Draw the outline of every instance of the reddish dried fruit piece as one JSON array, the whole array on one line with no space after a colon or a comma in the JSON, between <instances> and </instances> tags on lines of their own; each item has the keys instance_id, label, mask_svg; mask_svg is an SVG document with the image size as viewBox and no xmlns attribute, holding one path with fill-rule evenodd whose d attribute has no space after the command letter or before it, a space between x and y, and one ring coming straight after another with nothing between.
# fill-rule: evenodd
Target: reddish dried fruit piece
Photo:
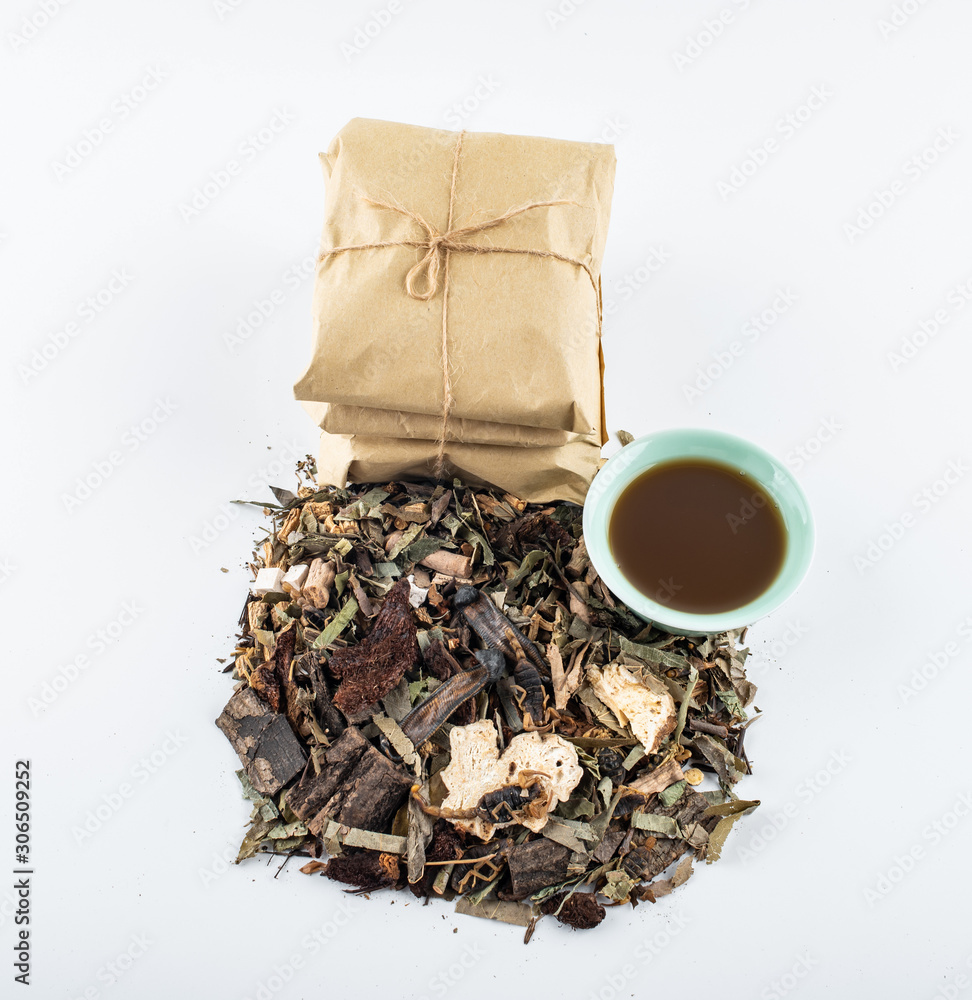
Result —
<instances>
[{"instance_id":1,"label":"reddish dried fruit piece","mask_svg":"<svg viewBox=\"0 0 972 1000\"><path fill-rule=\"evenodd\" d=\"M397 685L406 671L417 662L419 655L416 631L409 604L409 584L407 579L401 579L389 592L377 616L371 634L356 645L335 651L330 658L329 667L333 675L341 680L332 703L347 715L354 715L362 709L375 703Z\"/></svg>"},{"instance_id":2,"label":"reddish dried fruit piece","mask_svg":"<svg viewBox=\"0 0 972 1000\"><path fill-rule=\"evenodd\" d=\"M598 903L593 893L576 892L567 899L557 916L559 921L577 929L589 929L597 926L604 918L606 914L605 908ZM564 893L560 893L543 902L540 907L542 914L550 914L555 913L564 897Z\"/></svg>"}]
</instances>

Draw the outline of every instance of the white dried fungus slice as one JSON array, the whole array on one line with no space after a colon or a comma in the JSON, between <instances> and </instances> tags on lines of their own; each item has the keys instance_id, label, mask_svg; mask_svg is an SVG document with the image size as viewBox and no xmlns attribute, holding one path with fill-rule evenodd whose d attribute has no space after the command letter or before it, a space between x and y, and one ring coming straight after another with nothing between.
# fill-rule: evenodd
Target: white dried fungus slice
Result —
<instances>
[{"instance_id":1,"label":"white dried fungus slice","mask_svg":"<svg viewBox=\"0 0 972 1000\"><path fill-rule=\"evenodd\" d=\"M449 794L442 803L443 810L475 809L484 795L506 786L521 784L539 784L541 791L528 807L514 812L512 821L505 823L491 823L479 818L450 820L457 828L486 840L492 836L494 829L518 823L537 833L546 825L548 814L561 802L567 800L580 781L583 774L576 750L569 742L554 734L522 733L512 738L503 753L499 753L495 724L490 720L481 720L470 725L452 728L450 735L451 761L440 773Z\"/></svg>"},{"instance_id":2,"label":"white dried fungus slice","mask_svg":"<svg viewBox=\"0 0 972 1000\"><path fill-rule=\"evenodd\" d=\"M586 678L597 696L617 717L622 726L629 726L632 732L649 753L655 751L663 739L673 730L676 720L676 707L672 697L659 681L650 687L637 678L623 665L611 662L601 669L595 666L588 667Z\"/></svg>"}]
</instances>

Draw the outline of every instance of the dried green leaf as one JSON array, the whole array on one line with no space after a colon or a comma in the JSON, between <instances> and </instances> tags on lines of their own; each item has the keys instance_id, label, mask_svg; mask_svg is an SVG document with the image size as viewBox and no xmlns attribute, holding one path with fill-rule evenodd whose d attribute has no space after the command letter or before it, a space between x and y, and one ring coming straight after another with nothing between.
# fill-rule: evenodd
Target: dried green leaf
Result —
<instances>
[{"instance_id":1,"label":"dried green leaf","mask_svg":"<svg viewBox=\"0 0 972 1000\"><path fill-rule=\"evenodd\" d=\"M650 665L665 669L684 670L687 664L687 659L684 655L668 652L646 645L634 642L623 636L619 636L619 644L622 651L641 660Z\"/></svg>"},{"instance_id":2,"label":"dried green leaf","mask_svg":"<svg viewBox=\"0 0 972 1000\"><path fill-rule=\"evenodd\" d=\"M706 815L718 815L722 817L709 835L706 863L713 863L719 859L726 839L735 822L742 816L751 812L760 805L758 800L734 800L724 805L728 807L735 807L732 812L716 812L712 810L720 810L724 806L713 806L706 810Z\"/></svg>"},{"instance_id":3,"label":"dried green leaf","mask_svg":"<svg viewBox=\"0 0 972 1000\"><path fill-rule=\"evenodd\" d=\"M548 553L542 549L536 549L527 553L523 558L519 567L513 575L507 579L507 583L508 589L512 590L530 574L537 565L542 563L546 560Z\"/></svg>"},{"instance_id":4,"label":"dried green leaf","mask_svg":"<svg viewBox=\"0 0 972 1000\"><path fill-rule=\"evenodd\" d=\"M398 556L414 542L424 530L424 525L420 524L412 524L403 532L401 536L387 554L388 560L396 560Z\"/></svg>"},{"instance_id":5,"label":"dried green leaf","mask_svg":"<svg viewBox=\"0 0 972 1000\"><path fill-rule=\"evenodd\" d=\"M444 541L436 537L423 537L417 539L402 552L403 559L406 564L419 562L444 547Z\"/></svg>"},{"instance_id":6,"label":"dried green leaf","mask_svg":"<svg viewBox=\"0 0 972 1000\"><path fill-rule=\"evenodd\" d=\"M698 670L693 666L690 670L685 690L683 691L676 721L676 725L669 742L672 747L677 745L683 732L687 719L688 711L692 703L692 693L698 678Z\"/></svg>"},{"instance_id":7,"label":"dried green leaf","mask_svg":"<svg viewBox=\"0 0 972 1000\"><path fill-rule=\"evenodd\" d=\"M658 814L644 812L637 810L631 814L630 821L631 826L646 832L673 839L683 839L682 832L676 820L671 817Z\"/></svg>"},{"instance_id":8,"label":"dried green leaf","mask_svg":"<svg viewBox=\"0 0 972 1000\"><path fill-rule=\"evenodd\" d=\"M341 634L357 613L358 605L354 598L350 597L341 610L336 614L317 638L311 646L315 649L323 649L335 641Z\"/></svg>"},{"instance_id":9,"label":"dried green leaf","mask_svg":"<svg viewBox=\"0 0 972 1000\"><path fill-rule=\"evenodd\" d=\"M624 870L616 870L605 873L605 883L598 889L599 893L617 903L624 903L628 901L632 891L638 883L638 879L632 879Z\"/></svg>"},{"instance_id":10,"label":"dried green leaf","mask_svg":"<svg viewBox=\"0 0 972 1000\"><path fill-rule=\"evenodd\" d=\"M745 763L730 752L722 741L708 734L696 733L692 737L696 747L715 770L719 778L728 784L733 784L745 776L747 772Z\"/></svg>"},{"instance_id":11,"label":"dried green leaf","mask_svg":"<svg viewBox=\"0 0 972 1000\"><path fill-rule=\"evenodd\" d=\"M730 712L736 717L745 721L748 717L743 707L741 700L735 691L717 691L716 694Z\"/></svg>"},{"instance_id":12,"label":"dried green leaf","mask_svg":"<svg viewBox=\"0 0 972 1000\"><path fill-rule=\"evenodd\" d=\"M662 806L667 808L675 804L681 797L688 786L686 781L682 780L672 785L658 793L658 799Z\"/></svg>"}]
</instances>

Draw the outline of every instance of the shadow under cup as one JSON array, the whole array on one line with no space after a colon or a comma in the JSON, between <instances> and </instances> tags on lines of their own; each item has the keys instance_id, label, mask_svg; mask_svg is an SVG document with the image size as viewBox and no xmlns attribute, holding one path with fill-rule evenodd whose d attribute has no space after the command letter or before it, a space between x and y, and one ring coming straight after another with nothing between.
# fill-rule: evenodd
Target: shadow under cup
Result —
<instances>
[{"instance_id":1,"label":"shadow under cup","mask_svg":"<svg viewBox=\"0 0 972 1000\"><path fill-rule=\"evenodd\" d=\"M674 634L703 635L744 627L778 608L794 592L805 577L811 563L816 536L807 498L787 467L767 452L742 438L716 431L697 429L680 429L659 432L636 439L612 457L597 474L585 501L583 520L584 535L591 561L610 590L641 617ZM655 602L634 586L621 572L611 551L609 540L610 521L617 500L632 481L657 464L686 459L709 460L740 470L753 479L777 504L787 536L787 548L780 571L765 591L740 607L708 614L680 611Z\"/></svg>"}]
</instances>

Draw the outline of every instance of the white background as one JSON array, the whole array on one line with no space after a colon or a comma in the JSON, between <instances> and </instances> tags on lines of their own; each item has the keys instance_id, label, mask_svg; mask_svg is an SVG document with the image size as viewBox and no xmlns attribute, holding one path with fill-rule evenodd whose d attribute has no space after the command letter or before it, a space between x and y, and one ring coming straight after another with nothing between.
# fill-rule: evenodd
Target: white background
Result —
<instances>
[{"instance_id":1,"label":"white background","mask_svg":"<svg viewBox=\"0 0 972 1000\"><path fill-rule=\"evenodd\" d=\"M33 995L45 998L551 996L892 997L972 996L967 895L971 869L968 773L970 464L969 418L972 126L969 55L972 4L945 0L894 0L598 2L499 0L483 5L401 0L377 34L373 2L47 2L7 0L2 9L0 211L3 329L3 700L0 871L13 868L13 762L28 756L34 768ZM422 905L407 894L348 897L334 884L259 860L227 867L249 813L233 773L239 762L212 722L232 689L215 659L230 651L259 513L227 501L267 497L264 481L293 486L293 456L316 450L315 429L291 396L309 350L311 281L293 279L316 250L324 199L317 152L353 116L616 143L618 170L605 270L608 424L635 432L693 424L742 434L790 461L812 500L820 533L816 562L799 595L750 632L761 719L746 742L756 771L739 789L764 804L733 831L723 859L659 904L613 910L597 932L574 932L544 920L526 949L519 929L455 916L449 904ZM3 996L15 995L10 874L0 880ZM242 167L194 216L179 210L234 158ZM745 325L784 291L794 302L761 332ZM113 297L98 313L85 306L119 271ZM270 315L232 342L249 313L269 299ZM292 118L252 157L253 135ZM109 965L130 950L138 956L113 983ZM111 475L80 499L78 478L98 482L99 467ZM729 10L716 38L705 25Z\"/></svg>"}]
</instances>

